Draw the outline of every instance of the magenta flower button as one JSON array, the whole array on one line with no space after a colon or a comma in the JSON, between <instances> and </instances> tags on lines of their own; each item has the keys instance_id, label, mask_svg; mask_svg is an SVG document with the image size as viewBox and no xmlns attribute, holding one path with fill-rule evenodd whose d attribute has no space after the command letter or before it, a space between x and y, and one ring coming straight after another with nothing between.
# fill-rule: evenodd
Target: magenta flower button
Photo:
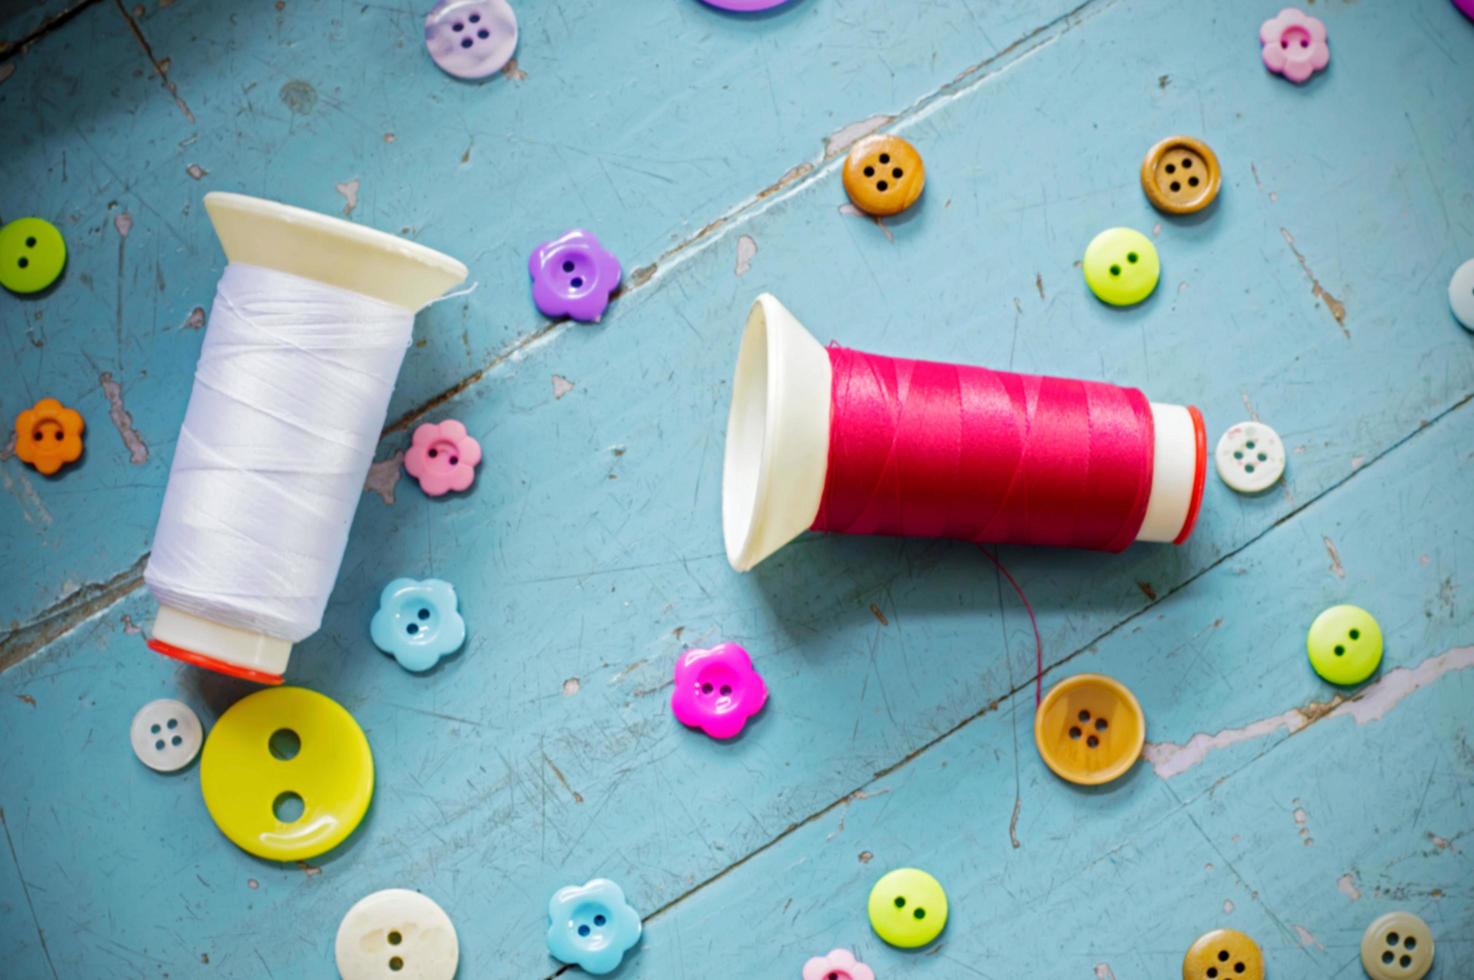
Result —
<instances>
[{"instance_id":1,"label":"magenta flower button","mask_svg":"<svg viewBox=\"0 0 1474 980\"><path fill-rule=\"evenodd\" d=\"M478 441L469 435L463 424L454 420L447 420L438 424L426 423L418 426L413 435L411 447L405 452L404 463L406 471L417 479L423 492L430 496L440 496L450 491L466 490L474 480L474 472L482 457L482 452Z\"/></svg>"},{"instance_id":2,"label":"magenta flower button","mask_svg":"<svg viewBox=\"0 0 1474 980\"><path fill-rule=\"evenodd\" d=\"M622 273L618 258L603 248L593 233L580 229L575 229L554 240L539 245L530 257L529 269L533 282L533 298L538 310L550 317L567 317L587 323L599 320L607 307L610 295L619 285Z\"/></svg>"},{"instance_id":3,"label":"magenta flower button","mask_svg":"<svg viewBox=\"0 0 1474 980\"><path fill-rule=\"evenodd\" d=\"M754 668L746 650L734 643L724 643L710 649L692 649L681 655L676 662L671 707L676 718L684 725L700 729L713 738L724 739L736 736L751 717L761 710L767 699L767 686Z\"/></svg>"},{"instance_id":4,"label":"magenta flower button","mask_svg":"<svg viewBox=\"0 0 1474 980\"><path fill-rule=\"evenodd\" d=\"M1264 22L1260 29L1263 62L1269 70L1297 83L1303 83L1315 72L1326 67L1329 57L1326 29L1322 21L1294 8L1285 8L1276 16Z\"/></svg>"}]
</instances>

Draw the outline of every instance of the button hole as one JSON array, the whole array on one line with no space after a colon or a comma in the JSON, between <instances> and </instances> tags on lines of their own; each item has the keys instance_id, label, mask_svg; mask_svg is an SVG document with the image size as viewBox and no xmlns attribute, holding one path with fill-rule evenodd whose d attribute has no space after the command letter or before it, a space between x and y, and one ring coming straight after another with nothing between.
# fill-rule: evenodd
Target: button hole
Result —
<instances>
[{"instance_id":1,"label":"button hole","mask_svg":"<svg viewBox=\"0 0 1474 980\"><path fill-rule=\"evenodd\" d=\"M1339 644L1334 647L1334 652L1336 656L1340 656L1344 655L1345 651L1345 647Z\"/></svg>"},{"instance_id":2,"label":"button hole","mask_svg":"<svg viewBox=\"0 0 1474 980\"><path fill-rule=\"evenodd\" d=\"M1359 630L1354 628L1349 631L1349 635L1350 639L1355 640L1359 639L1360 634Z\"/></svg>"},{"instance_id":3,"label":"button hole","mask_svg":"<svg viewBox=\"0 0 1474 980\"><path fill-rule=\"evenodd\" d=\"M469 17L470 23L479 23L481 18L480 13L472 13Z\"/></svg>"},{"instance_id":4,"label":"button hole","mask_svg":"<svg viewBox=\"0 0 1474 980\"><path fill-rule=\"evenodd\" d=\"M1129 263L1133 264L1137 262L1139 258L1138 254L1134 252L1129 252L1127 258Z\"/></svg>"},{"instance_id":5,"label":"button hole","mask_svg":"<svg viewBox=\"0 0 1474 980\"><path fill-rule=\"evenodd\" d=\"M584 283L583 277L575 276L570 281L571 286L576 289L582 287Z\"/></svg>"},{"instance_id":6,"label":"button hole","mask_svg":"<svg viewBox=\"0 0 1474 980\"><path fill-rule=\"evenodd\" d=\"M1171 181L1170 188L1173 192L1177 192L1181 190L1181 186L1180 182L1176 181Z\"/></svg>"},{"instance_id":7,"label":"button hole","mask_svg":"<svg viewBox=\"0 0 1474 980\"><path fill-rule=\"evenodd\" d=\"M890 156L886 153L882 153L879 157L879 162L884 165L890 163Z\"/></svg>"},{"instance_id":8,"label":"button hole","mask_svg":"<svg viewBox=\"0 0 1474 980\"><path fill-rule=\"evenodd\" d=\"M397 972L403 969L404 963L403 959L398 956L393 956L388 963L391 971Z\"/></svg>"},{"instance_id":9,"label":"button hole","mask_svg":"<svg viewBox=\"0 0 1474 980\"><path fill-rule=\"evenodd\" d=\"M873 177L875 174L875 168L872 166L865 167L863 172L866 177Z\"/></svg>"},{"instance_id":10,"label":"button hole","mask_svg":"<svg viewBox=\"0 0 1474 980\"><path fill-rule=\"evenodd\" d=\"M906 904L905 898L901 896L897 896L894 900L895 907L900 908L904 908Z\"/></svg>"},{"instance_id":11,"label":"button hole","mask_svg":"<svg viewBox=\"0 0 1474 980\"><path fill-rule=\"evenodd\" d=\"M924 908L919 907L914 910L913 915L915 919L920 920L925 918L926 914Z\"/></svg>"},{"instance_id":12,"label":"button hole","mask_svg":"<svg viewBox=\"0 0 1474 980\"><path fill-rule=\"evenodd\" d=\"M606 924L607 920L605 916L601 914L595 916L594 921L594 926L601 927Z\"/></svg>"},{"instance_id":13,"label":"button hole","mask_svg":"<svg viewBox=\"0 0 1474 980\"><path fill-rule=\"evenodd\" d=\"M710 695L713 691L715 686L709 683L702 683L700 686L701 693Z\"/></svg>"},{"instance_id":14,"label":"button hole","mask_svg":"<svg viewBox=\"0 0 1474 980\"><path fill-rule=\"evenodd\" d=\"M889 184L884 180L878 181L876 186L879 191L884 192L888 190Z\"/></svg>"},{"instance_id":15,"label":"button hole","mask_svg":"<svg viewBox=\"0 0 1474 980\"><path fill-rule=\"evenodd\" d=\"M388 934L387 939L390 945L399 945L402 940L402 935L397 931L390 931Z\"/></svg>"},{"instance_id":16,"label":"button hole","mask_svg":"<svg viewBox=\"0 0 1474 980\"><path fill-rule=\"evenodd\" d=\"M485 29L481 29L477 31L477 36L482 39L486 39L489 38L489 32Z\"/></svg>"},{"instance_id":17,"label":"button hole","mask_svg":"<svg viewBox=\"0 0 1474 980\"><path fill-rule=\"evenodd\" d=\"M1099 743L1098 737L1092 734L1087 739L1087 746L1091 748L1098 747Z\"/></svg>"},{"instance_id":18,"label":"button hole","mask_svg":"<svg viewBox=\"0 0 1474 980\"><path fill-rule=\"evenodd\" d=\"M1121 272L1121 266L1113 264L1110 268L1110 274L1113 276L1120 276Z\"/></svg>"},{"instance_id":19,"label":"button hole","mask_svg":"<svg viewBox=\"0 0 1474 980\"><path fill-rule=\"evenodd\" d=\"M472 46L473 42L471 38L467 37L461 41L461 46L464 48L469 48Z\"/></svg>"},{"instance_id":20,"label":"button hole","mask_svg":"<svg viewBox=\"0 0 1474 980\"><path fill-rule=\"evenodd\" d=\"M455 22L453 25L453 30L460 33L464 28L464 24L461 22Z\"/></svg>"},{"instance_id":21,"label":"button hole","mask_svg":"<svg viewBox=\"0 0 1474 980\"><path fill-rule=\"evenodd\" d=\"M1176 168L1174 164L1168 163L1165 168L1166 171L1169 175L1175 172Z\"/></svg>"},{"instance_id":22,"label":"button hole","mask_svg":"<svg viewBox=\"0 0 1474 980\"><path fill-rule=\"evenodd\" d=\"M581 937L586 937L590 935L591 929L587 924L579 924L577 931Z\"/></svg>"},{"instance_id":23,"label":"button hole","mask_svg":"<svg viewBox=\"0 0 1474 980\"><path fill-rule=\"evenodd\" d=\"M720 694L723 696L729 696L732 692L732 688L728 685L722 685L720 689Z\"/></svg>"},{"instance_id":24,"label":"button hole","mask_svg":"<svg viewBox=\"0 0 1474 980\"><path fill-rule=\"evenodd\" d=\"M28 267L30 261L25 257L23 256L18 259L18 266L23 269Z\"/></svg>"},{"instance_id":25,"label":"button hole","mask_svg":"<svg viewBox=\"0 0 1474 980\"><path fill-rule=\"evenodd\" d=\"M170 741L172 745L177 747L182 744L183 740L180 735L173 735Z\"/></svg>"},{"instance_id":26,"label":"button hole","mask_svg":"<svg viewBox=\"0 0 1474 980\"><path fill-rule=\"evenodd\" d=\"M892 169L892 177L898 180L903 177L903 171L901 168L897 167Z\"/></svg>"},{"instance_id":27,"label":"button hole","mask_svg":"<svg viewBox=\"0 0 1474 980\"><path fill-rule=\"evenodd\" d=\"M301 796L293 791L287 791L278 795L273 802L272 807L275 817L282 823L289 824L297 822L303 815L305 807Z\"/></svg>"},{"instance_id":28,"label":"button hole","mask_svg":"<svg viewBox=\"0 0 1474 980\"><path fill-rule=\"evenodd\" d=\"M268 748L272 756L279 760L288 761L296 757L300 751L301 744L299 735L294 730L287 728L279 728L268 737Z\"/></svg>"},{"instance_id":29,"label":"button hole","mask_svg":"<svg viewBox=\"0 0 1474 980\"><path fill-rule=\"evenodd\" d=\"M1071 739L1078 740L1082 735L1082 730L1076 726L1072 726L1069 730L1069 735Z\"/></svg>"},{"instance_id":30,"label":"button hole","mask_svg":"<svg viewBox=\"0 0 1474 980\"><path fill-rule=\"evenodd\" d=\"M429 458L436 458L438 455L438 450L431 447L427 454Z\"/></svg>"},{"instance_id":31,"label":"button hole","mask_svg":"<svg viewBox=\"0 0 1474 980\"><path fill-rule=\"evenodd\" d=\"M422 607L417 611L417 618L421 620L426 620L430 618L431 612L428 608Z\"/></svg>"},{"instance_id":32,"label":"button hole","mask_svg":"<svg viewBox=\"0 0 1474 980\"><path fill-rule=\"evenodd\" d=\"M419 625L416 623L409 623L406 627L406 632L411 635L416 635L419 631Z\"/></svg>"}]
</instances>

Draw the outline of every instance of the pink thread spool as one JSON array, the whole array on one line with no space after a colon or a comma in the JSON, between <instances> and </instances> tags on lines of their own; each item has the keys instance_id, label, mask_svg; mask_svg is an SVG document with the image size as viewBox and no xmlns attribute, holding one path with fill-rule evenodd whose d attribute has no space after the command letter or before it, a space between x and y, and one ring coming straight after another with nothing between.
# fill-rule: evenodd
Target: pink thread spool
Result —
<instances>
[{"instance_id":1,"label":"pink thread spool","mask_svg":"<svg viewBox=\"0 0 1474 980\"><path fill-rule=\"evenodd\" d=\"M1129 468L1133 461L1120 458L1123 453L1139 452L1140 501L1104 503L1071 486L1048 487L1050 496L1079 508L1115 508L1103 517L1123 521L1117 533L1078 541L1077 546L1119 551L1132 541L1183 542L1191 532L1199 510L1206 472L1206 439L1201 415L1195 407L1147 402L1138 391L1085 382L1066 382L958 366L904 361L823 347L775 297L763 293L751 307L738 357L729 416L723 478L723 529L729 563L738 571L747 571L807 529L835 530L847 533L920 534L989 542L1060 544L1063 538L1034 520L999 522L966 512L974 486L963 479L954 486L911 484L937 500L880 502L880 517L837 525L832 515L835 502L847 503L872 489L832 485L835 472L848 480L854 469L843 456L854 432L877 427L874 421L835 416L850 409L835 386L837 365L857 357L883 368L931 368L954 372L964 380L985 375L1015 390L1039 391L1040 386L1082 387L1138 407L1139 430L1127 441L1132 449L1090 450L1101 455L1091 463ZM985 472L998 460L968 456L966 448L956 460L961 471ZM939 519L911 522L905 517L907 510L953 509ZM904 473L885 492L906 491ZM899 447L916 457L916 445ZM975 529L964 530L975 516ZM1001 506L1017 508L1016 499Z\"/></svg>"}]
</instances>

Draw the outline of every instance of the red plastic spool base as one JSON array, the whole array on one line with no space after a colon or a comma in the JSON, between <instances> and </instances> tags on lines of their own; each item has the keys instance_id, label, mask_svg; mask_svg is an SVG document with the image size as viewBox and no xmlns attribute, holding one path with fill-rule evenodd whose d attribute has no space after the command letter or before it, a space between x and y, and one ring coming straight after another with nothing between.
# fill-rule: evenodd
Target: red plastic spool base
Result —
<instances>
[{"instance_id":1,"label":"red plastic spool base","mask_svg":"<svg viewBox=\"0 0 1474 980\"><path fill-rule=\"evenodd\" d=\"M1206 479L1207 440L1203 417L1198 407L1189 405L1187 409L1193 423L1196 453L1195 472L1191 502L1182 528L1178 536L1173 540L1173 545L1179 545L1186 541L1192 532L1199 516Z\"/></svg>"},{"instance_id":2,"label":"red plastic spool base","mask_svg":"<svg viewBox=\"0 0 1474 980\"><path fill-rule=\"evenodd\" d=\"M267 685L279 685L283 683L282 676L248 668L226 662L155 639L150 639L146 644L154 651L165 656L224 675Z\"/></svg>"}]
</instances>

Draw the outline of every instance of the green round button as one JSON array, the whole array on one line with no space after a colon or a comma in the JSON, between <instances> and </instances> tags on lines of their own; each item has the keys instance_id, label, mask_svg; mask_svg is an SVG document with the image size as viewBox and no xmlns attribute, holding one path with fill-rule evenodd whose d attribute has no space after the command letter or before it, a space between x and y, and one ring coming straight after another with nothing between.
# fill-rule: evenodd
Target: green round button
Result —
<instances>
[{"instance_id":1,"label":"green round button","mask_svg":"<svg viewBox=\"0 0 1474 980\"><path fill-rule=\"evenodd\" d=\"M1325 680L1336 685L1355 685L1367 679L1376 671L1383 653L1383 638L1377 621L1365 610L1352 605L1337 605L1324 610L1312 623L1307 638L1307 649L1312 668Z\"/></svg>"},{"instance_id":2,"label":"green round button","mask_svg":"<svg viewBox=\"0 0 1474 980\"><path fill-rule=\"evenodd\" d=\"M1100 232L1088 245L1083 260L1083 271L1088 286L1101 301L1116 306L1132 305L1145 299L1156 287L1160 274L1160 263L1157 251L1148 237L1131 228L1117 227Z\"/></svg>"},{"instance_id":3,"label":"green round button","mask_svg":"<svg viewBox=\"0 0 1474 980\"><path fill-rule=\"evenodd\" d=\"M28 217L15 220L0 228L0 285L16 293L34 293L49 287L60 275L66 260L66 244L55 226L39 218Z\"/></svg>"},{"instance_id":4,"label":"green round button","mask_svg":"<svg viewBox=\"0 0 1474 980\"><path fill-rule=\"evenodd\" d=\"M904 948L916 948L928 944L940 934L945 926L948 914L947 899L941 885L932 875L914 868L900 868L887 873L874 886L868 900L868 912L872 928L889 945Z\"/></svg>"}]
</instances>

